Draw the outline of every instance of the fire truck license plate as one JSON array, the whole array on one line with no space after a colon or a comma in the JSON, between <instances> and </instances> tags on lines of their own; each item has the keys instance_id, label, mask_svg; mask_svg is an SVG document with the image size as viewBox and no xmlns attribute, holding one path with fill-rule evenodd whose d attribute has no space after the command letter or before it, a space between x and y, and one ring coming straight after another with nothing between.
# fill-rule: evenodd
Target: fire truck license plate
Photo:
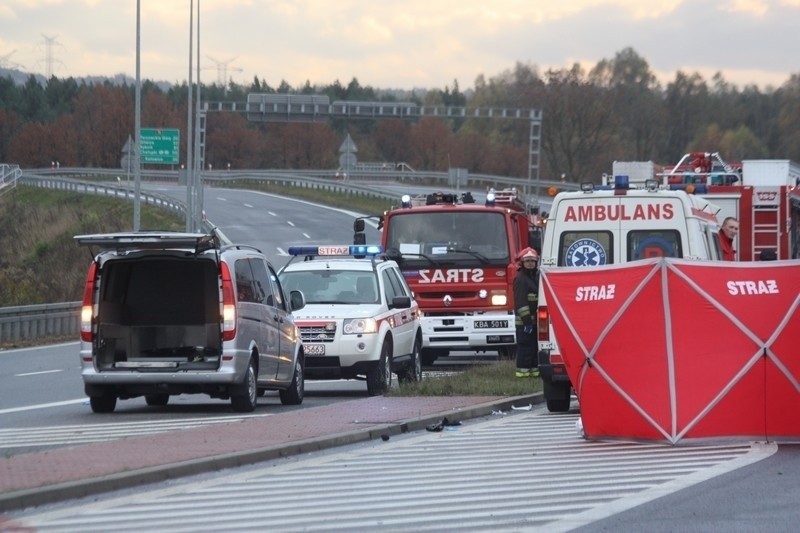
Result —
<instances>
[{"instance_id":1,"label":"fire truck license plate","mask_svg":"<svg viewBox=\"0 0 800 533\"><path fill-rule=\"evenodd\" d=\"M508 320L476 320L473 326L477 329L502 328L508 328Z\"/></svg>"},{"instance_id":2,"label":"fire truck license plate","mask_svg":"<svg viewBox=\"0 0 800 533\"><path fill-rule=\"evenodd\" d=\"M305 355L318 356L325 355L325 344L308 344L303 346Z\"/></svg>"}]
</instances>

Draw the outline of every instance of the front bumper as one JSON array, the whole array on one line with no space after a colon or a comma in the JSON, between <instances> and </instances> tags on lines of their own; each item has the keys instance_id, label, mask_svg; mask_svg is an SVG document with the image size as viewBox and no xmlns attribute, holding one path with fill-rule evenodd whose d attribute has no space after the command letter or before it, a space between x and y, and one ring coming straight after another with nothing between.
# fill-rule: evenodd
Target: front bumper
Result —
<instances>
[{"instance_id":1,"label":"front bumper","mask_svg":"<svg viewBox=\"0 0 800 533\"><path fill-rule=\"evenodd\" d=\"M436 316L423 316L421 322L423 341L423 348L461 349L465 350L494 349L503 346L516 345L514 318L513 314L502 314L464 315ZM478 327L481 323L496 327ZM504 325L495 326L499 322Z\"/></svg>"}]
</instances>

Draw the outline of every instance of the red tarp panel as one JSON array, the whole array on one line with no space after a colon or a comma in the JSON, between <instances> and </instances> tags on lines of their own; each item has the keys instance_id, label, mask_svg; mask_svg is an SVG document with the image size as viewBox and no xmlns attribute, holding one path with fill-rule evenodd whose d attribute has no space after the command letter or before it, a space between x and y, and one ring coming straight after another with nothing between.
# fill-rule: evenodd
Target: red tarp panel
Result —
<instances>
[{"instance_id":1,"label":"red tarp panel","mask_svg":"<svg viewBox=\"0 0 800 533\"><path fill-rule=\"evenodd\" d=\"M580 403L584 434L589 438L625 438L677 442L682 439L734 437L763 440L800 439L800 260L746 263L702 262L668 258L656 258L589 269L542 267L542 279L555 336Z\"/></svg>"}]
</instances>

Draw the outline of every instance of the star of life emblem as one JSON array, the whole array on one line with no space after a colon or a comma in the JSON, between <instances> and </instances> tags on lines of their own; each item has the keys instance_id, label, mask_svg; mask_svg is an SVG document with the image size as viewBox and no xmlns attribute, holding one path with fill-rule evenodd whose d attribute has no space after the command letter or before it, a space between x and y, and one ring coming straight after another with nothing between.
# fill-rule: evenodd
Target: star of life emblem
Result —
<instances>
[{"instance_id":1,"label":"star of life emblem","mask_svg":"<svg viewBox=\"0 0 800 533\"><path fill-rule=\"evenodd\" d=\"M566 266L580 267L587 266L599 266L607 264L607 255L605 250L601 244L596 240L585 238L587 239L580 239L571 244L567 250L565 260Z\"/></svg>"}]
</instances>

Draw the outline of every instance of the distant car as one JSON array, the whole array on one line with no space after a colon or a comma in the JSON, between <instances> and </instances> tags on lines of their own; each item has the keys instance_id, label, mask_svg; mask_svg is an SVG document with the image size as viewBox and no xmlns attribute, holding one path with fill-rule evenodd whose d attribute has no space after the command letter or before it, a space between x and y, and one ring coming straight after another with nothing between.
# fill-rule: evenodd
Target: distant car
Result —
<instances>
[{"instance_id":1,"label":"distant car","mask_svg":"<svg viewBox=\"0 0 800 533\"><path fill-rule=\"evenodd\" d=\"M95 413L113 413L117 400L144 396L148 406L166 406L171 395L202 392L213 398L230 399L234 411L249 412L256 408L258 396L266 390L278 390L282 404L301 404L304 396L304 353L292 312L304 307L302 293L295 292L288 299L273 267L257 249L244 245L221 245L215 235L168 232L134 232L75 236L76 242L91 249L94 258L89 268L82 306L80 355L85 392Z\"/></svg>"},{"instance_id":2,"label":"distant car","mask_svg":"<svg viewBox=\"0 0 800 533\"><path fill-rule=\"evenodd\" d=\"M420 352L422 341L419 308L396 263L383 257L379 246L345 245L341 246L311 246L289 247L289 254L294 256L278 275L285 288L303 292L306 307L294 312L303 340L306 364L306 379L365 379L369 395L384 394L391 386L392 372L396 373L400 382L419 381L423 378Z\"/></svg>"}]
</instances>

